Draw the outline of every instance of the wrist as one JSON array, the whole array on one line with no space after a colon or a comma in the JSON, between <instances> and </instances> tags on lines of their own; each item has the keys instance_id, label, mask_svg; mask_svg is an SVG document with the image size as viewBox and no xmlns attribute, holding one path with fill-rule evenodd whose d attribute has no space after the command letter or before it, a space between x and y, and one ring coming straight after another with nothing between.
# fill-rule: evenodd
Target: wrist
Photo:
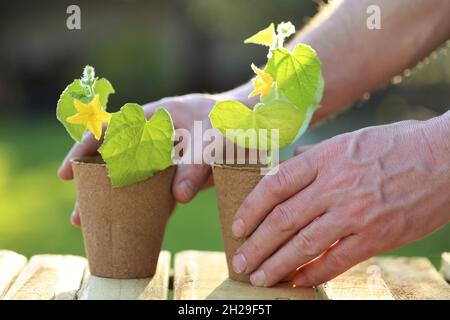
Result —
<instances>
[{"instance_id":1,"label":"wrist","mask_svg":"<svg viewBox=\"0 0 450 320\"><path fill-rule=\"evenodd\" d=\"M425 122L425 126L424 133L429 142L430 148L436 160L440 160L449 165L450 161L450 110L444 114L440 116L431 119Z\"/></svg>"}]
</instances>

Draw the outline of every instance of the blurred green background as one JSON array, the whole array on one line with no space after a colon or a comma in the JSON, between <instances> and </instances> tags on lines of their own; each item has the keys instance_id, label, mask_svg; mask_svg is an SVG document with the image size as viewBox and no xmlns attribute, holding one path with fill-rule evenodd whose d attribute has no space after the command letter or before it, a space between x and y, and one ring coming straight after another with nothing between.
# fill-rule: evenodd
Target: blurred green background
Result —
<instances>
[{"instance_id":1,"label":"blurred green background","mask_svg":"<svg viewBox=\"0 0 450 320\"><path fill-rule=\"evenodd\" d=\"M60 93L71 80L80 76L83 66L88 63L94 65L100 75L109 78L118 92L110 99L111 110L117 110L123 103L132 101L143 103L164 97L192 92L220 92L247 81L251 76L250 63L262 63L266 52L255 46L243 46L242 40L271 22L291 20L299 29L317 12L320 3L311 1L285 0L272 1L254 0L239 1L235 0L143 1L46 1L34 2L19 0L0 4L0 182L0 247L17 251L28 256L40 253L84 254L80 231L70 225L69 220L75 197L73 183L59 181L55 171L73 142L55 118L54 111ZM393 79L393 84L365 98L350 109L324 124L309 131L298 144L314 143L340 133L370 125L408 119L426 119L448 110L450 75L450 58L447 43L415 68ZM186 249L222 250L221 237L214 188L201 193L192 203L178 206L169 223L163 247L174 252ZM442 251L450 249L450 227L448 226L432 236L395 251L394 254L428 256L436 264ZM82 14L82 30L70 31L66 28L66 9L69 4L79 4ZM292 148L283 151L283 158L291 156Z\"/></svg>"}]
</instances>

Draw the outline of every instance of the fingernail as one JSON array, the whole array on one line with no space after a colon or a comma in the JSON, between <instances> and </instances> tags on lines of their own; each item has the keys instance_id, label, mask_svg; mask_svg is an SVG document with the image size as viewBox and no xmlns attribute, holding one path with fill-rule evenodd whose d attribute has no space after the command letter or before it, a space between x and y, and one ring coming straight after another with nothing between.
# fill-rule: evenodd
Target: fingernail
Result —
<instances>
[{"instance_id":1,"label":"fingernail","mask_svg":"<svg viewBox=\"0 0 450 320\"><path fill-rule=\"evenodd\" d=\"M239 254L234 256L232 262L232 266L234 271L239 274L243 272L246 268L247 266L247 262L245 257L243 254Z\"/></svg>"},{"instance_id":2,"label":"fingernail","mask_svg":"<svg viewBox=\"0 0 450 320\"><path fill-rule=\"evenodd\" d=\"M183 193L187 199L192 199L195 194L195 190L193 185L191 181L186 179L187 180L183 180L180 184L180 187Z\"/></svg>"},{"instance_id":3,"label":"fingernail","mask_svg":"<svg viewBox=\"0 0 450 320\"><path fill-rule=\"evenodd\" d=\"M77 211L73 211L71 215L71 224L76 227L80 227L81 226L79 214L77 217L76 212Z\"/></svg>"},{"instance_id":4,"label":"fingernail","mask_svg":"<svg viewBox=\"0 0 450 320\"><path fill-rule=\"evenodd\" d=\"M235 237L239 238L244 236L245 234L245 226L244 222L240 217L239 219L235 220L232 225L232 232L234 236Z\"/></svg>"},{"instance_id":5,"label":"fingernail","mask_svg":"<svg viewBox=\"0 0 450 320\"><path fill-rule=\"evenodd\" d=\"M264 271L263 270L259 270L257 271L251 275L250 280L250 281L254 286L258 286L260 287L265 286L266 279L266 275Z\"/></svg>"}]
</instances>

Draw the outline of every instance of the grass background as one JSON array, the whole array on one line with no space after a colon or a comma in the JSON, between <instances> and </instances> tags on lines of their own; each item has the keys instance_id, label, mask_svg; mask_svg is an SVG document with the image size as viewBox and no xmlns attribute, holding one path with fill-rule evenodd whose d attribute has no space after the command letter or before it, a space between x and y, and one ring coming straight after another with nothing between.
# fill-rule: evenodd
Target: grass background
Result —
<instances>
[{"instance_id":1,"label":"grass background","mask_svg":"<svg viewBox=\"0 0 450 320\"><path fill-rule=\"evenodd\" d=\"M18 119L9 121L0 119L0 249L10 249L28 256L41 253L54 253L84 255L84 251L80 230L71 226L69 220L75 198L75 190L72 182L63 182L56 176L56 171L71 143L64 131L54 119L43 119L27 122ZM223 250L214 187L201 193L189 204L178 206L169 223L162 248L175 252L188 249L207 250ZM449 237L450 225L423 240L404 247L388 254L427 256L437 267L441 252L449 249Z\"/></svg>"}]
</instances>

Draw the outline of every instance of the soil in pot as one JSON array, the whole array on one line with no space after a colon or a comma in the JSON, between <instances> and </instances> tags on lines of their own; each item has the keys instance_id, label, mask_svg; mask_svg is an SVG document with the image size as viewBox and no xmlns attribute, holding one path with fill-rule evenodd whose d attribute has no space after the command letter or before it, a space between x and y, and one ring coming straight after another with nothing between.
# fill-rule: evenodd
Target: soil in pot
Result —
<instances>
[{"instance_id":1,"label":"soil in pot","mask_svg":"<svg viewBox=\"0 0 450 320\"><path fill-rule=\"evenodd\" d=\"M145 278L154 275L166 225L171 211L174 205L171 187L175 171L174 166L157 173L146 180L126 187L113 188L107 173L107 168L100 157L86 157L72 160L72 166L76 183L79 209L85 247L91 274L102 277L113 278Z\"/></svg>"},{"instance_id":2,"label":"soil in pot","mask_svg":"<svg viewBox=\"0 0 450 320\"><path fill-rule=\"evenodd\" d=\"M235 213L239 208L243 201L261 179L263 176L261 172L261 166L255 165L222 165L214 164L212 167L214 180L221 223L222 233L226 257L228 268L229 278L238 281L249 282L249 276L235 273L232 268L232 259L237 249L242 245L246 238L235 238L232 234L231 228Z\"/></svg>"}]
</instances>

